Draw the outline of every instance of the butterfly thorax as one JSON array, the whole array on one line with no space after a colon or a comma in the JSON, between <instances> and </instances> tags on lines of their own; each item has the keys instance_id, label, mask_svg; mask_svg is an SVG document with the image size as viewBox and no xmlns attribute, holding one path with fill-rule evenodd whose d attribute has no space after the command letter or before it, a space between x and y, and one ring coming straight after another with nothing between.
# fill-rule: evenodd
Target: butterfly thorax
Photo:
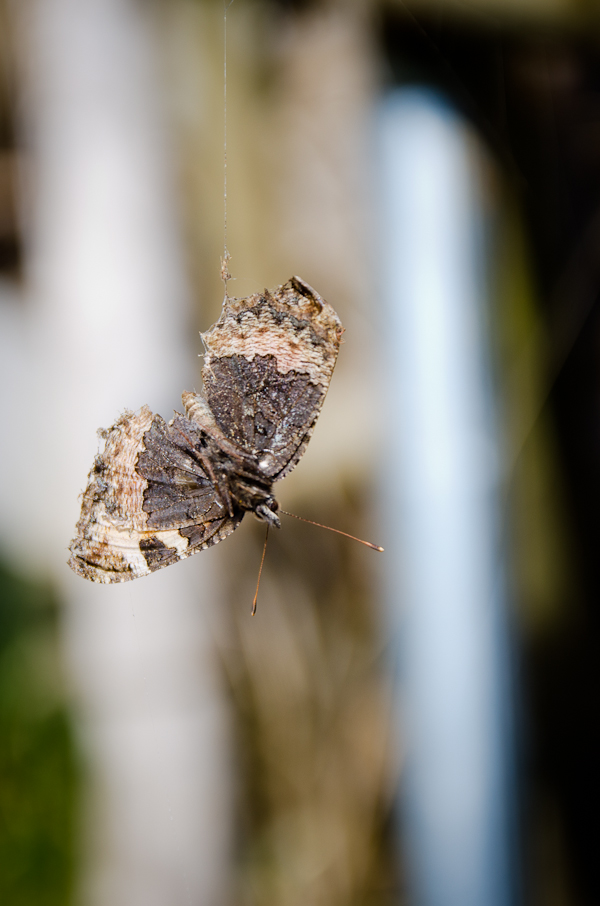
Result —
<instances>
[{"instance_id":1,"label":"butterfly thorax","mask_svg":"<svg viewBox=\"0 0 600 906\"><path fill-rule=\"evenodd\" d=\"M218 498L232 517L238 509L252 512L260 520L280 529L280 522L277 512L279 506L272 493L272 481L264 476L256 462L240 451L237 455L219 450L209 458L203 459L203 463L214 484Z\"/></svg>"},{"instance_id":2,"label":"butterfly thorax","mask_svg":"<svg viewBox=\"0 0 600 906\"><path fill-rule=\"evenodd\" d=\"M253 512L258 519L279 528L280 521L277 515L278 504L272 494L273 480L265 474L256 458L225 436L206 412L199 412L199 406L205 402L202 397L194 394L193 401L184 398L187 413L191 418L175 417L172 425L183 447L192 452L202 471L214 486L217 499L232 517L241 510Z\"/></svg>"}]
</instances>

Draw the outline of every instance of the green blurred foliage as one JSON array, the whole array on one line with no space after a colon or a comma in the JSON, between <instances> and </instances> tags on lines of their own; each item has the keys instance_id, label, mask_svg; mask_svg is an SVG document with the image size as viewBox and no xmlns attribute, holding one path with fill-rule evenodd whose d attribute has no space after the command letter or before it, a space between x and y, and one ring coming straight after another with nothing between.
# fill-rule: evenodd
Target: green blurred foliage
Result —
<instances>
[{"instance_id":1,"label":"green blurred foliage","mask_svg":"<svg viewBox=\"0 0 600 906\"><path fill-rule=\"evenodd\" d=\"M0 902L12 906L64 906L71 901L75 858L74 814L79 785L79 769L69 717L62 694L56 636L57 608L48 589L16 576L0 564Z\"/></svg>"}]
</instances>

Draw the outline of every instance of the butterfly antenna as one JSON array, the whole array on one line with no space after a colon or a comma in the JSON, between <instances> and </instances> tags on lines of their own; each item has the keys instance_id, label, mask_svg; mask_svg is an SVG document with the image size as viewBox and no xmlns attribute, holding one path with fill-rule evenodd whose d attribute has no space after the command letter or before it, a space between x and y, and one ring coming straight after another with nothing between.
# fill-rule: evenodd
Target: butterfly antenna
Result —
<instances>
[{"instance_id":1,"label":"butterfly antenna","mask_svg":"<svg viewBox=\"0 0 600 906\"><path fill-rule=\"evenodd\" d=\"M356 541L376 551L383 552L384 548L340 530L314 521L281 509L278 512L292 517L309 524L326 529Z\"/></svg>"},{"instance_id":2,"label":"butterfly antenna","mask_svg":"<svg viewBox=\"0 0 600 906\"><path fill-rule=\"evenodd\" d=\"M254 596L251 614L253 616L255 615L257 607L257 601L260 582L262 571L266 553L268 537L269 533L269 525L267 525L265 538L262 555L258 576L255 594Z\"/></svg>"}]
</instances>

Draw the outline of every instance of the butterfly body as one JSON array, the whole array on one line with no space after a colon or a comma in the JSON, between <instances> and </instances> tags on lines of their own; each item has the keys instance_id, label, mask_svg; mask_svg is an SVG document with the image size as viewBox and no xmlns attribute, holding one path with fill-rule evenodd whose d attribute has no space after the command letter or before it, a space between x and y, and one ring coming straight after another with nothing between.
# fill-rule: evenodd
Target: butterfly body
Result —
<instances>
[{"instance_id":1,"label":"butterfly body","mask_svg":"<svg viewBox=\"0 0 600 906\"><path fill-rule=\"evenodd\" d=\"M236 529L247 511L268 524L279 528L278 505L272 493L273 483L289 473L301 456L311 435L333 372L343 329L334 309L300 278L295 277L276 290L240 299L227 299L220 319L203 337L206 349L203 373L204 395L186 392L182 396L185 415L177 413L168 424L145 405L138 413L125 412L105 435L105 445L90 472L68 564L76 573L94 582L112 583L143 576L215 544Z\"/></svg>"}]
</instances>

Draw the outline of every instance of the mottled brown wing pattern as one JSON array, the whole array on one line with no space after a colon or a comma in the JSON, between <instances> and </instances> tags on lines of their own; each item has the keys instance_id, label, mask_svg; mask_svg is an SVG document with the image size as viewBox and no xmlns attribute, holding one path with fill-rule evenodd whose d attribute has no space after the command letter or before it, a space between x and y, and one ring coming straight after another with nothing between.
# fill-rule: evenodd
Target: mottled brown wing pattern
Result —
<instances>
[{"instance_id":1,"label":"mottled brown wing pattern","mask_svg":"<svg viewBox=\"0 0 600 906\"><path fill-rule=\"evenodd\" d=\"M272 495L272 483L292 470L306 447L325 396L335 364L343 330L335 311L307 284L295 276L280 288L240 299L227 299L220 319L203 337L206 349L203 377L206 398L186 391L182 397L187 417L177 414L168 424L145 405L137 414L126 412L105 435L105 444L89 474L69 564L76 573L94 582L119 582L143 576L217 543L235 530L248 510L263 521L278 527L277 504Z\"/></svg>"},{"instance_id":2,"label":"mottled brown wing pattern","mask_svg":"<svg viewBox=\"0 0 600 906\"><path fill-rule=\"evenodd\" d=\"M106 434L104 449L95 459L83 497L81 515L70 550L69 564L76 573L95 582L106 583L122 582L148 574L217 543L233 531L243 518L243 510L229 515L218 502L214 487L190 452L176 443L172 426L145 406L136 414L127 411ZM179 416L192 430L193 424Z\"/></svg>"},{"instance_id":3,"label":"mottled brown wing pattern","mask_svg":"<svg viewBox=\"0 0 600 906\"><path fill-rule=\"evenodd\" d=\"M251 361L237 355L213 360L205 384L209 404L218 417L219 425L226 435L248 452L253 451L265 473L275 482L293 468L307 445L325 394L321 387L312 383L308 376L292 372L280 374L273 356L257 356Z\"/></svg>"},{"instance_id":4,"label":"mottled brown wing pattern","mask_svg":"<svg viewBox=\"0 0 600 906\"><path fill-rule=\"evenodd\" d=\"M167 425L160 416L155 416L149 430L144 434L144 449L139 451L135 473L148 482L144 492L143 508L147 516L146 523L149 529L165 530L185 527L222 518L224 514L223 506L217 499L214 486L197 457L195 447L203 444L202 432L190 421L178 415Z\"/></svg>"},{"instance_id":5,"label":"mottled brown wing pattern","mask_svg":"<svg viewBox=\"0 0 600 906\"><path fill-rule=\"evenodd\" d=\"M290 472L299 460L310 438L328 388L338 354L343 328L335 310L300 278L294 277L276 290L253 295L241 300L227 299L221 318L203 337L206 349L203 379L206 398L218 424L225 435L258 458L262 469L275 482Z\"/></svg>"}]
</instances>

